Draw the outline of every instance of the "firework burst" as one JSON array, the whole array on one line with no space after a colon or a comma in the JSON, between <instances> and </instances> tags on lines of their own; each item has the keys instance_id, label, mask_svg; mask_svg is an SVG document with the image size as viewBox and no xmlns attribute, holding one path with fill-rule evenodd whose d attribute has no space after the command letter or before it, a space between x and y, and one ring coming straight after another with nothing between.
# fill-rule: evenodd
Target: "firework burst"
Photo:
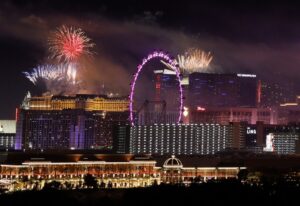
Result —
<instances>
[{"instance_id":1,"label":"firework burst","mask_svg":"<svg viewBox=\"0 0 300 206\"><path fill-rule=\"evenodd\" d=\"M185 71L189 73L195 72L206 71L207 68L208 70L209 65L213 58L210 52L207 53L201 50L197 49L190 49L184 54L186 55L179 55L178 58L178 63L180 68Z\"/></svg>"},{"instance_id":2,"label":"firework burst","mask_svg":"<svg viewBox=\"0 0 300 206\"><path fill-rule=\"evenodd\" d=\"M179 66L180 69L182 73L204 72L208 72L210 69L210 64L213 58L213 57L209 51L208 53L199 49L195 49L193 48L186 51L184 55L178 55L176 62ZM161 62L164 63L168 68L172 69L172 67L166 63L165 62Z\"/></svg>"},{"instance_id":3,"label":"firework burst","mask_svg":"<svg viewBox=\"0 0 300 206\"><path fill-rule=\"evenodd\" d=\"M95 44L91 42L91 41L80 28L68 27L64 26L59 27L55 32L54 31L48 40L50 54L51 58L54 58L60 60L58 61L71 62L76 62L84 55L92 55L92 51L90 49L94 47Z\"/></svg>"},{"instance_id":4,"label":"firework burst","mask_svg":"<svg viewBox=\"0 0 300 206\"><path fill-rule=\"evenodd\" d=\"M79 83L76 79L77 72L76 67L76 65L72 64L61 64L59 65L42 65L35 68L33 68L31 72L23 72L26 77L27 78L35 85L37 85L42 82L46 86L47 90L53 94L68 93L75 91L78 87Z\"/></svg>"},{"instance_id":5,"label":"firework burst","mask_svg":"<svg viewBox=\"0 0 300 206\"><path fill-rule=\"evenodd\" d=\"M30 72L23 72L28 79L34 84L35 84L35 86L38 81L38 80L43 79L49 81L55 81L66 80L72 82L74 85L76 82L76 68L71 64L62 64L57 66L51 65L42 65L35 68Z\"/></svg>"}]
</instances>

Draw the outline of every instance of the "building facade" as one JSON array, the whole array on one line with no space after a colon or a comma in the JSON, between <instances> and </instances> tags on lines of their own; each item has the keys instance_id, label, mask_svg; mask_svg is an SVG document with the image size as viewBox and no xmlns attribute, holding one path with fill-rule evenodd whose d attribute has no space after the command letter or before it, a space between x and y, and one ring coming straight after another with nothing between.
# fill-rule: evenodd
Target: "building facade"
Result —
<instances>
[{"instance_id":1,"label":"building facade","mask_svg":"<svg viewBox=\"0 0 300 206\"><path fill-rule=\"evenodd\" d=\"M295 124L300 123L300 104L296 102L291 102L293 103L288 103L282 104L277 108L278 112L277 118L278 120L278 124L281 125Z\"/></svg>"},{"instance_id":2,"label":"building facade","mask_svg":"<svg viewBox=\"0 0 300 206\"><path fill-rule=\"evenodd\" d=\"M299 140L300 134L294 133L274 133L273 136L273 146L274 152L281 155L284 154L295 154L297 149L297 147L299 147L300 142Z\"/></svg>"},{"instance_id":3,"label":"building facade","mask_svg":"<svg viewBox=\"0 0 300 206\"><path fill-rule=\"evenodd\" d=\"M115 125L113 129L113 152L116 154L129 154L130 152L130 148L129 150L130 144L130 128L132 128L128 125Z\"/></svg>"},{"instance_id":4,"label":"building facade","mask_svg":"<svg viewBox=\"0 0 300 206\"><path fill-rule=\"evenodd\" d=\"M257 106L257 84L258 82L255 74L226 74L204 73L193 73L189 75L189 78L188 105L191 107L195 107L199 106L204 107L210 106L215 107L253 107Z\"/></svg>"},{"instance_id":5,"label":"building facade","mask_svg":"<svg viewBox=\"0 0 300 206\"><path fill-rule=\"evenodd\" d=\"M215 124L153 124L155 125L133 126L130 130L130 153L135 154L156 154L160 155L171 154L182 155L180 154L188 155L199 154L203 155L210 154L214 154L231 146L232 138L231 139L232 130L232 126Z\"/></svg>"},{"instance_id":6,"label":"building facade","mask_svg":"<svg viewBox=\"0 0 300 206\"><path fill-rule=\"evenodd\" d=\"M179 83L175 72L167 69L163 69L165 70L155 70L154 72L154 76L155 96L155 100L158 101L163 101L163 100L167 102L167 106L169 111L176 111L176 110L179 106L178 104L179 100L179 91L178 87Z\"/></svg>"},{"instance_id":7,"label":"building facade","mask_svg":"<svg viewBox=\"0 0 300 206\"><path fill-rule=\"evenodd\" d=\"M295 101L295 100L297 93L295 89L295 84L292 82L279 83L262 81L261 88L261 106L264 107L271 107L278 106L283 103L286 103Z\"/></svg>"},{"instance_id":8,"label":"building facade","mask_svg":"<svg viewBox=\"0 0 300 206\"><path fill-rule=\"evenodd\" d=\"M67 149L112 149L112 134L114 125L119 124L126 124L128 119L128 107L129 101L125 98L110 98L105 96L87 95L70 96L34 97L27 96L17 114L17 128L15 149L35 150L38 149L46 150Z\"/></svg>"},{"instance_id":9,"label":"building facade","mask_svg":"<svg viewBox=\"0 0 300 206\"><path fill-rule=\"evenodd\" d=\"M245 145L246 149L255 153L263 153L263 148L267 148L267 151L272 152L279 154L300 154L300 143L299 139L300 135L300 128L299 124L281 125L275 125L263 124L263 122L259 122L253 125L248 124L244 124L242 130L244 134L245 138Z\"/></svg>"},{"instance_id":10,"label":"building facade","mask_svg":"<svg viewBox=\"0 0 300 206\"><path fill-rule=\"evenodd\" d=\"M57 181L63 183L67 182L71 188L80 188L86 186L83 184L84 176L88 174L92 175L97 181L99 186L105 188L120 188L147 187L156 184L166 183L167 184L175 184L179 183L187 185L199 179L198 183L206 181L210 179L219 179L236 178L239 171L246 167L234 166L217 166L216 163L205 163L201 160L196 161L191 165L181 161L174 156L165 160L163 164L149 156L117 155L105 155L101 154L85 155L81 154L55 155L29 156L21 153L13 156L23 156L21 159L17 160L18 157L7 157L8 160L0 163L0 186L5 184L10 191L29 189L42 189L46 183Z\"/></svg>"},{"instance_id":11,"label":"building facade","mask_svg":"<svg viewBox=\"0 0 300 206\"><path fill-rule=\"evenodd\" d=\"M223 107L219 108L215 107L197 107L193 108L189 108L190 113L189 116L189 123L207 123L228 124L231 122L246 122L249 124L256 124L256 122L262 122L266 124L277 124L278 120L278 110L273 108L254 108L232 107Z\"/></svg>"},{"instance_id":12,"label":"building facade","mask_svg":"<svg viewBox=\"0 0 300 206\"><path fill-rule=\"evenodd\" d=\"M14 149L15 142L16 128L16 121L14 120L0 120L0 149Z\"/></svg>"}]
</instances>

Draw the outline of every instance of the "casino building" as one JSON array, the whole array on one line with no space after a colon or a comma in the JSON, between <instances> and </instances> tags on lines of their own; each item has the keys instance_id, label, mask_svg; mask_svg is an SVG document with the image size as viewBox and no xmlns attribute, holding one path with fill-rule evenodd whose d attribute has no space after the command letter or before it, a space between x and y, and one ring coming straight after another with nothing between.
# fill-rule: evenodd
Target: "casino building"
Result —
<instances>
[{"instance_id":1,"label":"casino building","mask_svg":"<svg viewBox=\"0 0 300 206\"><path fill-rule=\"evenodd\" d=\"M74 187L83 186L83 179L85 175L90 174L94 176L101 187L114 188L146 187L155 184L159 184L163 183L172 184L176 183L191 184L197 177L199 181L206 181L209 179L232 178L236 178L239 170L245 168L240 166L229 167L223 165L219 167L217 161L210 159L194 159L191 164L188 158L183 162L174 156L168 157L160 157L157 159L148 155L140 156L128 155L90 154L70 153L66 154L60 153L46 153L44 154L16 152L14 153L5 153L1 154L0 173L0 186L7 185L9 190L28 189L36 188L41 190L45 183L55 181L63 183L67 182Z\"/></svg>"},{"instance_id":2,"label":"casino building","mask_svg":"<svg viewBox=\"0 0 300 206\"><path fill-rule=\"evenodd\" d=\"M103 95L87 95L65 96L52 96L32 97L29 93L25 98L21 106L17 111L17 125L15 149L36 150L55 150L59 149L63 150L70 149L112 149L112 130L115 125L126 124L128 117L128 107L129 103L127 97L110 97Z\"/></svg>"}]
</instances>

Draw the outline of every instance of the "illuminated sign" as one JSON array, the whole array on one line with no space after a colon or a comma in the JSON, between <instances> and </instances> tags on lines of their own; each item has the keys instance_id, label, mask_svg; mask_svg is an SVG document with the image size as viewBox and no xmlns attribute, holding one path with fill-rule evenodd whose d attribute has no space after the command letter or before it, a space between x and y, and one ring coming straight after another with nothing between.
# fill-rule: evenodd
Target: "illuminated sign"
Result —
<instances>
[{"instance_id":1,"label":"illuminated sign","mask_svg":"<svg viewBox=\"0 0 300 206\"><path fill-rule=\"evenodd\" d=\"M183 116L186 117L188 116L189 112L188 113L188 108L186 107L184 107Z\"/></svg>"},{"instance_id":2,"label":"illuminated sign","mask_svg":"<svg viewBox=\"0 0 300 206\"><path fill-rule=\"evenodd\" d=\"M206 109L200 106L198 106L197 109L197 111L205 111Z\"/></svg>"},{"instance_id":3,"label":"illuminated sign","mask_svg":"<svg viewBox=\"0 0 300 206\"><path fill-rule=\"evenodd\" d=\"M247 127L246 135L247 134L256 134L256 129L252 129L249 127Z\"/></svg>"},{"instance_id":4,"label":"illuminated sign","mask_svg":"<svg viewBox=\"0 0 300 206\"><path fill-rule=\"evenodd\" d=\"M274 151L274 147L273 142L274 144L273 140L274 142L274 135L273 133L269 133L266 137L266 147L263 148L264 151L268 152L272 152Z\"/></svg>"},{"instance_id":5,"label":"illuminated sign","mask_svg":"<svg viewBox=\"0 0 300 206\"><path fill-rule=\"evenodd\" d=\"M257 76L254 74L237 74L238 77L247 77L254 78Z\"/></svg>"},{"instance_id":6,"label":"illuminated sign","mask_svg":"<svg viewBox=\"0 0 300 206\"><path fill-rule=\"evenodd\" d=\"M281 104L279 105L284 107L285 106L298 106L298 103L283 103L285 104Z\"/></svg>"}]
</instances>

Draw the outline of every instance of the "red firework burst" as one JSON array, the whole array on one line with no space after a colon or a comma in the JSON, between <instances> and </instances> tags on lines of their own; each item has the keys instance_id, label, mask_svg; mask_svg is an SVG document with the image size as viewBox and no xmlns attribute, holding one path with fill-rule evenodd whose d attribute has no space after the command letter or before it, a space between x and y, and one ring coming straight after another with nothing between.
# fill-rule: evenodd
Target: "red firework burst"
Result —
<instances>
[{"instance_id":1,"label":"red firework burst","mask_svg":"<svg viewBox=\"0 0 300 206\"><path fill-rule=\"evenodd\" d=\"M92 53L90 49L95 45L91 41L80 28L67 27L63 25L54 32L53 33L50 37L48 41L50 54L52 58L69 62L76 61L83 55L91 55Z\"/></svg>"}]
</instances>

